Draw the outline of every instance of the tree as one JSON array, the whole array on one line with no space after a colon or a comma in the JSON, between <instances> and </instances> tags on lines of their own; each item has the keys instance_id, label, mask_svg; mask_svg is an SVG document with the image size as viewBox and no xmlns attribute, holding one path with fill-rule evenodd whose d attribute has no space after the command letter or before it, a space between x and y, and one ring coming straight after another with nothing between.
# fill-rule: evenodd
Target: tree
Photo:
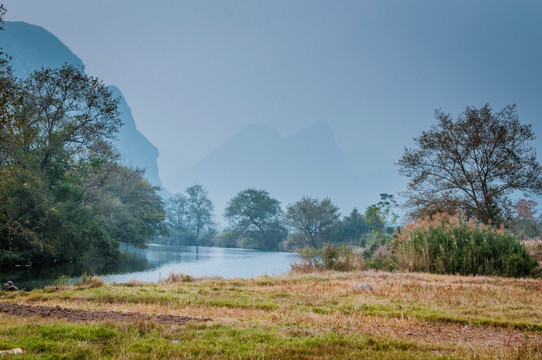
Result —
<instances>
[{"instance_id":1,"label":"tree","mask_svg":"<svg viewBox=\"0 0 542 360\"><path fill-rule=\"evenodd\" d=\"M196 184L186 189L184 193L179 193L168 200L166 225L171 229L169 242L179 243L185 245L191 245L200 246L202 238L202 232L205 228L214 232L212 219L214 206L208 198L206 189L205 191L201 185ZM167 240L163 238L161 241Z\"/></svg>"},{"instance_id":2,"label":"tree","mask_svg":"<svg viewBox=\"0 0 542 360\"><path fill-rule=\"evenodd\" d=\"M536 159L535 151L531 144L535 137L530 125L521 125L515 105L510 105L495 114L487 103L480 108L468 107L454 121L450 115L436 110L435 116L438 121L429 131L422 132L421 137L415 138L416 148L405 148L403 156L397 164L400 168L400 173L410 178L406 195L408 197L407 206L412 209L411 215L418 216L434 211L446 211L453 213L459 207L467 216L476 218L485 223L499 223L509 218L511 207L509 195L515 191L521 191L526 194L537 195L542 194L542 168Z\"/></svg>"},{"instance_id":3,"label":"tree","mask_svg":"<svg viewBox=\"0 0 542 360\"><path fill-rule=\"evenodd\" d=\"M23 262L46 263L50 261L76 260L94 257L110 261L118 259L120 254L118 247L120 241L142 247L151 239L165 230L161 224L164 217L162 202L156 191L143 177L143 171L122 166L117 163L118 157L112 141L121 124L118 118L117 101L99 80L85 75L82 68L66 65L58 69L40 69L23 81L14 77L7 63L2 62L0 76L0 180L0 264L19 264Z\"/></svg>"},{"instance_id":4,"label":"tree","mask_svg":"<svg viewBox=\"0 0 542 360\"><path fill-rule=\"evenodd\" d=\"M11 67L9 63L9 57L0 49L0 167L7 161L11 160L15 150L20 148L24 139L21 130L24 126L26 122L24 118L15 116L17 109L19 109L22 103L21 88L17 80L13 75ZM2 4L0 4L0 31L3 31L3 17L6 11Z\"/></svg>"},{"instance_id":5,"label":"tree","mask_svg":"<svg viewBox=\"0 0 542 360\"><path fill-rule=\"evenodd\" d=\"M0 4L0 31L4 30L3 25L3 16L5 15L6 11L6 10L3 4Z\"/></svg>"},{"instance_id":6,"label":"tree","mask_svg":"<svg viewBox=\"0 0 542 360\"><path fill-rule=\"evenodd\" d=\"M170 227L176 230L187 233L191 227L191 222L192 220L188 208L187 200L185 194L177 193L172 197L168 200L166 209L167 217L166 224Z\"/></svg>"},{"instance_id":7,"label":"tree","mask_svg":"<svg viewBox=\"0 0 542 360\"><path fill-rule=\"evenodd\" d=\"M356 245L365 245L365 240L363 237L369 230L368 224L365 216L359 213L358 209L354 208L349 215L343 218L340 225L339 236L342 242L349 244Z\"/></svg>"},{"instance_id":8,"label":"tree","mask_svg":"<svg viewBox=\"0 0 542 360\"><path fill-rule=\"evenodd\" d=\"M143 178L144 174L143 170L124 167L114 164L106 164L108 175L96 192L85 191L87 207L92 204L92 216L98 219L101 227L106 230L108 236L112 241L126 243L142 248L146 247L148 241L167 232L163 223L165 216L161 197L157 193L158 189Z\"/></svg>"},{"instance_id":9,"label":"tree","mask_svg":"<svg viewBox=\"0 0 542 360\"><path fill-rule=\"evenodd\" d=\"M365 217L370 231L377 234L378 239L382 239L382 234L389 235L394 232L394 226L399 216L392 211L398 206L393 195L384 193L380 194L380 195L381 200L376 204L371 205L366 209Z\"/></svg>"},{"instance_id":10,"label":"tree","mask_svg":"<svg viewBox=\"0 0 542 360\"><path fill-rule=\"evenodd\" d=\"M542 222L542 217L536 218L535 216L537 212L536 206L539 204L534 201L524 199L520 199L515 205L515 212L517 215L512 221L512 228L514 233L520 238L535 237L540 235Z\"/></svg>"},{"instance_id":11,"label":"tree","mask_svg":"<svg viewBox=\"0 0 542 360\"><path fill-rule=\"evenodd\" d=\"M196 184L185 189L186 195L186 203L188 207L188 215L192 221L192 225L195 231L196 246L198 246L201 232L204 227L212 224L212 213L214 209L212 202L208 199L207 192L200 184Z\"/></svg>"},{"instance_id":12,"label":"tree","mask_svg":"<svg viewBox=\"0 0 542 360\"><path fill-rule=\"evenodd\" d=\"M333 204L329 198L325 198L321 201L308 197L303 197L302 200L288 206L286 216L286 224L293 229L298 231L304 234L307 244L317 249L321 241L321 237L334 228L339 222L339 209Z\"/></svg>"},{"instance_id":13,"label":"tree","mask_svg":"<svg viewBox=\"0 0 542 360\"><path fill-rule=\"evenodd\" d=\"M62 167L74 165L70 160L83 161L96 157L114 159L116 155L112 142L121 125L117 108L119 100L113 97L111 92L100 80L86 75L83 68L66 64L60 68L54 69L46 68L36 71L23 83L24 93L24 100L21 110L21 115L27 119L27 133L33 133L36 137L35 141L27 144L26 152L32 153L37 161L40 171L51 172L62 171Z\"/></svg>"},{"instance_id":14,"label":"tree","mask_svg":"<svg viewBox=\"0 0 542 360\"><path fill-rule=\"evenodd\" d=\"M267 191L263 190L258 190L249 188L240 192L233 198L229 202L224 215L234 230L242 236L247 238L253 247L265 250L274 250L278 248L278 244L286 235L286 231L283 225L283 214L279 201L271 197Z\"/></svg>"}]
</instances>

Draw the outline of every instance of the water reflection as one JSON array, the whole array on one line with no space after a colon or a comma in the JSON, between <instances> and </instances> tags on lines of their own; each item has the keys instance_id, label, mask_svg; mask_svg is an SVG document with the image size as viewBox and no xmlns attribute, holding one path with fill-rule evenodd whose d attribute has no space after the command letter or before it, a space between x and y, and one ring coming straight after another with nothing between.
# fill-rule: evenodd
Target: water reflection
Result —
<instances>
[{"instance_id":1,"label":"water reflection","mask_svg":"<svg viewBox=\"0 0 542 360\"><path fill-rule=\"evenodd\" d=\"M68 276L71 282L78 281L83 273L99 275L106 282L123 282L134 280L155 282L168 277L170 273L182 273L196 277L209 276L219 276L224 278L245 277L253 277L261 275L276 275L286 273L297 258L296 254L281 252L265 252L253 250L224 248L175 246L149 245L148 249L125 248L130 255L126 261L108 265L97 263L75 264L61 264L44 269L33 268L29 269L18 269L0 272L0 280L3 284L8 280L12 280L19 288L27 290L38 288L52 284L62 276Z\"/></svg>"}]
</instances>

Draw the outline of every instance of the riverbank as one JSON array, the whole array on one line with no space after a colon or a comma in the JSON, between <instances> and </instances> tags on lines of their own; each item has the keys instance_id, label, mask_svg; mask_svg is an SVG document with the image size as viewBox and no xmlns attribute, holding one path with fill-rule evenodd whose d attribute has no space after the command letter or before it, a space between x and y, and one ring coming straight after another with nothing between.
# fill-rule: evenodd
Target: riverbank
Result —
<instances>
[{"instance_id":1,"label":"riverbank","mask_svg":"<svg viewBox=\"0 0 542 360\"><path fill-rule=\"evenodd\" d=\"M266 274L271 275L287 274L291 266L299 257L296 253L276 252L267 252L245 249L202 247L196 248L191 246L159 245L151 245L147 249L125 248L129 255L125 260L112 264L105 264L98 262L75 263L59 264L54 267L43 268L23 269L12 271L0 271L0 279L11 280L21 289L30 290L58 284L79 282L84 274L95 274L99 276L106 282L125 282L133 280L155 282L166 279L170 273L184 273L196 277L203 277L220 276L224 278L235 278L239 277L250 278Z\"/></svg>"},{"instance_id":2,"label":"riverbank","mask_svg":"<svg viewBox=\"0 0 542 360\"><path fill-rule=\"evenodd\" d=\"M0 349L21 348L26 351L25 358L111 358L115 359L180 358L225 359L239 358L262 359L356 359L360 358L389 359L542 359L542 280L390 273L368 271L346 273L328 272L247 279L193 278L186 276L173 276L159 283L132 282L121 284L104 283L96 278L88 278L79 285L46 288L29 292L0 293L0 302L30 308L30 317L18 316L11 311L0 313ZM96 316L104 312L130 314L122 316L128 321ZM183 319L184 323L159 321L160 316ZM86 315L80 319L61 315L80 311Z\"/></svg>"}]
</instances>

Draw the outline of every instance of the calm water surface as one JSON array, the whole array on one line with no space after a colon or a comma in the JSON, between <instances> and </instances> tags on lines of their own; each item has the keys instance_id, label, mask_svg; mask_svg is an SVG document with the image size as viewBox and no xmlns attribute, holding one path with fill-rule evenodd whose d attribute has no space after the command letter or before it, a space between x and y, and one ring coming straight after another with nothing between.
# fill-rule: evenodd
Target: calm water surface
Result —
<instances>
[{"instance_id":1,"label":"calm water surface","mask_svg":"<svg viewBox=\"0 0 542 360\"><path fill-rule=\"evenodd\" d=\"M263 275L275 275L284 274L288 272L292 263L299 259L297 254L282 252L267 252L244 249L206 247L196 247L151 245L146 249L127 249L133 256L128 260L119 264L106 266L97 264L64 264L44 269L20 269L7 272L0 272L0 279L3 285L7 280L11 280L21 289L28 290L54 284L61 277L69 277L71 283L78 281L82 273L95 274L107 282L126 282L132 280L155 282L167 278L170 273L181 273L196 277L208 277L217 276L225 278L233 278L237 277L248 278Z\"/></svg>"}]
</instances>

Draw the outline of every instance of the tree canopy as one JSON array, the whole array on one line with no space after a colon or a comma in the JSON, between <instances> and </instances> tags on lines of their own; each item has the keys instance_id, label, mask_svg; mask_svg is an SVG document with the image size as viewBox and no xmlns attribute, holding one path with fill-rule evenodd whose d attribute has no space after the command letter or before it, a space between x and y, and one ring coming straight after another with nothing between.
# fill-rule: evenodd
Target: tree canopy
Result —
<instances>
[{"instance_id":1,"label":"tree canopy","mask_svg":"<svg viewBox=\"0 0 542 360\"><path fill-rule=\"evenodd\" d=\"M207 230L206 235L210 232L214 232L213 212L214 206L208 196L207 192L202 185L196 184L185 189L185 192L176 194L168 200L166 211L167 211L166 224L171 229L170 233L170 237L167 242L198 246L205 242L207 236L202 236L204 230Z\"/></svg>"},{"instance_id":2,"label":"tree canopy","mask_svg":"<svg viewBox=\"0 0 542 360\"><path fill-rule=\"evenodd\" d=\"M334 228L339 222L339 209L333 204L329 198L325 198L320 200L305 196L299 201L288 206L286 216L286 224L291 228L304 234L307 245L317 248L324 239L321 239L326 233Z\"/></svg>"},{"instance_id":3,"label":"tree canopy","mask_svg":"<svg viewBox=\"0 0 542 360\"><path fill-rule=\"evenodd\" d=\"M494 112L488 104L480 108L468 107L453 121L451 115L438 111L434 112L438 122L415 139L416 148L405 148L403 156L398 162L400 173L410 178L407 194L408 199L407 204L411 209L414 217L430 212L443 211L454 213L459 207L467 216L476 218L485 223L499 223L508 218L511 210L511 203L509 196L515 191L520 191L526 194L537 195L542 194L542 168L536 159L536 154L531 142L536 138L530 125L520 124L515 104L507 106L499 112Z\"/></svg>"},{"instance_id":4,"label":"tree canopy","mask_svg":"<svg viewBox=\"0 0 542 360\"><path fill-rule=\"evenodd\" d=\"M146 181L142 170L128 168L119 163L119 157L112 142L121 125L117 109L118 101L101 81L85 74L83 68L67 65L55 69L43 68L33 73L26 79L18 79L13 76L8 61L0 63L0 167L0 266L32 261L34 264L55 261L86 259L92 257L108 260L117 260L120 254L118 247L120 241L144 248L148 241L165 230L161 223L164 217L161 198L156 193L157 189Z\"/></svg>"},{"instance_id":5,"label":"tree canopy","mask_svg":"<svg viewBox=\"0 0 542 360\"><path fill-rule=\"evenodd\" d=\"M271 197L267 191L263 190L258 190L250 188L240 192L233 198L229 202L224 215L235 232L243 236L257 248L268 250L276 250L280 241L286 236L286 231L284 227L282 218L283 214L279 201Z\"/></svg>"}]
</instances>

